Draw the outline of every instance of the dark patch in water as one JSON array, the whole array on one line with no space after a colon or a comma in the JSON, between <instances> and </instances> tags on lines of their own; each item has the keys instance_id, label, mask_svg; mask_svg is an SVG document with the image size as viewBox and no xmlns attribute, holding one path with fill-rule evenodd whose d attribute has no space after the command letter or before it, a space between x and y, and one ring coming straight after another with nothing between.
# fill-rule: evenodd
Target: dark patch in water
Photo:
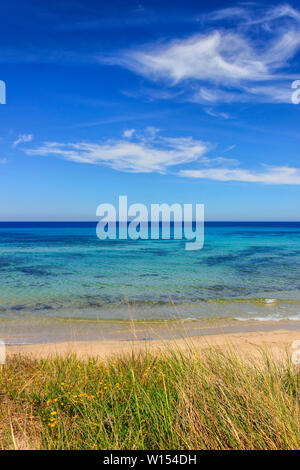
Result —
<instances>
[{"instance_id":1,"label":"dark patch in water","mask_svg":"<svg viewBox=\"0 0 300 470\"><path fill-rule=\"evenodd\" d=\"M251 274L257 274L257 268L253 267L249 265L235 265L234 268L240 275L244 276L248 276Z\"/></svg>"},{"instance_id":2,"label":"dark patch in water","mask_svg":"<svg viewBox=\"0 0 300 470\"><path fill-rule=\"evenodd\" d=\"M229 296L234 296L243 295L248 292L248 290L242 287L234 286L229 286L220 284L216 284L208 287L204 290L215 292L219 292L218 293L222 292L223 295L225 291Z\"/></svg>"},{"instance_id":3,"label":"dark patch in water","mask_svg":"<svg viewBox=\"0 0 300 470\"><path fill-rule=\"evenodd\" d=\"M239 257L238 255L233 255L227 254L229 255L222 255L212 256L205 258L204 257L201 261L197 261L196 264L206 264L210 266L216 265L222 263L232 263L230 262L235 261L240 258Z\"/></svg>"},{"instance_id":4,"label":"dark patch in water","mask_svg":"<svg viewBox=\"0 0 300 470\"><path fill-rule=\"evenodd\" d=\"M143 253L151 254L159 256L166 256L168 253L168 251L163 249L142 249Z\"/></svg>"},{"instance_id":5,"label":"dark patch in water","mask_svg":"<svg viewBox=\"0 0 300 470\"><path fill-rule=\"evenodd\" d=\"M34 276L51 276L51 274L50 272L45 270L45 269L33 267L20 267L22 268L17 268L17 271L22 272L22 273Z\"/></svg>"},{"instance_id":6,"label":"dark patch in water","mask_svg":"<svg viewBox=\"0 0 300 470\"><path fill-rule=\"evenodd\" d=\"M64 252L62 255L63 258L83 258L89 256L89 253L76 253Z\"/></svg>"},{"instance_id":7,"label":"dark patch in water","mask_svg":"<svg viewBox=\"0 0 300 470\"><path fill-rule=\"evenodd\" d=\"M45 310L53 310L53 307L50 305L41 303L37 303L33 308L34 311Z\"/></svg>"},{"instance_id":8,"label":"dark patch in water","mask_svg":"<svg viewBox=\"0 0 300 470\"><path fill-rule=\"evenodd\" d=\"M13 256L1 255L0 258L0 270L12 269L17 265L21 263L21 259L19 257Z\"/></svg>"},{"instance_id":9,"label":"dark patch in water","mask_svg":"<svg viewBox=\"0 0 300 470\"><path fill-rule=\"evenodd\" d=\"M239 252L239 256L254 256L257 254L264 253L270 253L275 254L273 253L280 252L280 253L284 250L280 247L262 246L253 246L249 247L240 251Z\"/></svg>"},{"instance_id":10,"label":"dark patch in water","mask_svg":"<svg viewBox=\"0 0 300 470\"><path fill-rule=\"evenodd\" d=\"M138 276L140 277L159 277L159 274L155 273L143 273Z\"/></svg>"},{"instance_id":11,"label":"dark patch in water","mask_svg":"<svg viewBox=\"0 0 300 470\"><path fill-rule=\"evenodd\" d=\"M14 305L16 306L12 306L10 309L14 311L21 311L27 308L27 306L25 305Z\"/></svg>"}]
</instances>

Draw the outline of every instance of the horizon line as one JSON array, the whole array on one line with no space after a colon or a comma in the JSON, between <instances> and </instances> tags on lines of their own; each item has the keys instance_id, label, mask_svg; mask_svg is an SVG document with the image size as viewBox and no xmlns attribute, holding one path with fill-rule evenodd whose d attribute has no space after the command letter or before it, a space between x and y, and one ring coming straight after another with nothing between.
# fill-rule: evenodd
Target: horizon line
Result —
<instances>
[{"instance_id":1,"label":"horizon line","mask_svg":"<svg viewBox=\"0 0 300 470\"><path fill-rule=\"evenodd\" d=\"M86 223L97 224L101 220L5 220L1 221L0 219L0 224L19 223ZM213 219L215 220L204 220L204 224L207 223L266 223L300 223L300 220L236 220L232 219L224 220L219 220ZM146 223L157 222L150 220L146 222L141 220L141 223ZM116 220L115 223L123 223L118 220ZM134 219L126 221L128 222L133 222ZM197 222L193 220L187 222ZM170 222L174 222L174 220L170 220ZM183 221L176 223L182 223ZM158 221L161 223L163 221Z\"/></svg>"}]
</instances>

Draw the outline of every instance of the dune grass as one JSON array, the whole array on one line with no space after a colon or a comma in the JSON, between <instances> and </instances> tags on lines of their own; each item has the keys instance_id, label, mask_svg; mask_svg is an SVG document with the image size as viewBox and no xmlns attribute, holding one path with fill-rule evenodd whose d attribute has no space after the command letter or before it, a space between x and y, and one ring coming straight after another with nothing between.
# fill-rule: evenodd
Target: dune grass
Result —
<instances>
[{"instance_id":1,"label":"dune grass","mask_svg":"<svg viewBox=\"0 0 300 470\"><path fill-rule=\"evenodd\" d=\"M145 352L121 356L104 361L95 358L80 360L74 356L41 360L32 360L19 356L11 357L0 373L0 449L222 449L300 449L299 401L300 383L300 372L287 359L280 363L265 352L255 363L240 359L235 351L225 352L218 350L197 351L192 348L187 352L167 351L154 354Z\"/></svg>"}]
</instances>

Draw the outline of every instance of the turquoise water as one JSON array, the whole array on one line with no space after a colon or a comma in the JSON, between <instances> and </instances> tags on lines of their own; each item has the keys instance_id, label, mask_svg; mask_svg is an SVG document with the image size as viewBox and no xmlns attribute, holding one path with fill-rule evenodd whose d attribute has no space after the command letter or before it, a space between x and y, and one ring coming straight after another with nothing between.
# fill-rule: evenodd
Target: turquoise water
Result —
<instances>
[{"instance_id":1,"label":"turquoise water","mask_svg":"<svg viewBox=\"0 0 300 470\"><path fill-rule=\"evenodd\" d=\"M216 317L246 319L300 319L300 223L206 223L204 248L199 251L186 251L184 247L185 241L177 240L100 241L96 236L96 225L91 223L66 224L0 223L0 314L1 318L50 318L54 317L111 319L144 318L168 319L179 316L183 318L205 318Z\"/></svg>"}]
</instances>

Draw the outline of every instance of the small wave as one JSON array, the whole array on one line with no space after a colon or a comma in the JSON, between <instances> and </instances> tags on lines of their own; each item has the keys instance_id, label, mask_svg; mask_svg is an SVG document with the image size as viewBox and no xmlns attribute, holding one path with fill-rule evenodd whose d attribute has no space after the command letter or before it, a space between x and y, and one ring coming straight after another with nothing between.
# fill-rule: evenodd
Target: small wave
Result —
<instances>
[{"instance_id":1,"label":"small wave","mask_svg":"<svg viewBox=\"0 0 300 470\"><path fill-rule=\"evenodd\" d=\"M277 321L300 321L300 314L291 316L287 316L277 315L276 314L272 315L262 316L234 317L235 320L242 321L260 321L264 322Z\"/></svg>"}]
</instances>

